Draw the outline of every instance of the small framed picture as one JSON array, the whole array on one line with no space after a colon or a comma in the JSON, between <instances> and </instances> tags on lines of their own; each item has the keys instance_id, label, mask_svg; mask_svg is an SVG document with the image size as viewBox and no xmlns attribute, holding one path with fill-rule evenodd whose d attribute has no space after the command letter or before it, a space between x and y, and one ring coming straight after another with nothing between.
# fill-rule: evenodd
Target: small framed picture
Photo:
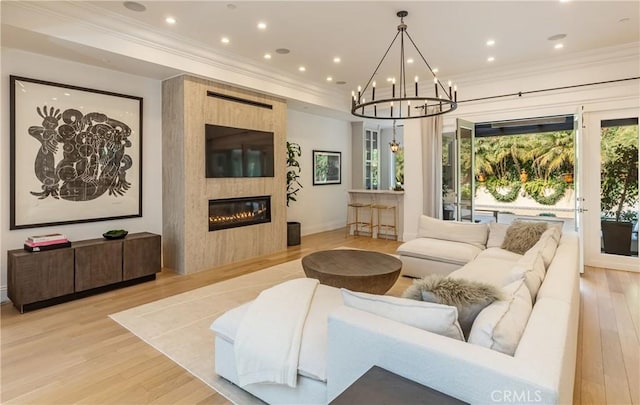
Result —
<instances>
[{"instance_id":1,"label":"small framed picture","mask_svg":"<svg viewBox=\"0 0 640 405\"><path fill-rule=\"evenodd\" d=\"M142 98L133 96L15 76L10 77L10 229L18 229L117 219L142 216Z\"/></svg>"},{"instance_id":2,"label":"small framed picture","mask_svg":"<svg viewBox=\"0 0 640 405\"><path fill-rule=\"evenodd\" d=\"M341 184L341 152L337 152L313 150L313 185L320 185Z\"/></svg>"}]
</instances>

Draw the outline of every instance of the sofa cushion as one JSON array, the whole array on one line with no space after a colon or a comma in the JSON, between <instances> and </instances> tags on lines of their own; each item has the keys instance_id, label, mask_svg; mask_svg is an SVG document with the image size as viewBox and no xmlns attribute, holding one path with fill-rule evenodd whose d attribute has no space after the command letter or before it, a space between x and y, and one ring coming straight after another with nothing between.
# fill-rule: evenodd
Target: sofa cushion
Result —
<instances>
[{"instance_id":1,"label":"sofa cushion","mask_svg":"<svg viewBox=\"0 0 640 405\"><path fill-rule=\"evenodd\" d=\"M512 269L512 273L514 280L521 277L525 279L525 284L530 292L532 302L534 302L539 289L544 279L546 271L542 257L539 251L532 248L516 263Z\"/></svg>"},{"instance_id":2,"label":"sofa cushion","mask_svg":"<svg viewBox=\"0 0 640 405\"><path fill-rule=\"evenodd\" d=\"M488 238L486 246L488 248L500 248L503 243L505 238L506 232L510 225L509 224L505 224L493 222L489 224L489 231Z\"/></svg>"},{"instance_id":3,"label":"sofa cushion","mask_svg":"<svg viewBox=\"0 0 640 405\"><path fill-rule=\"evenodd\" d=\"M417 237L430 238L465 243L470 244L484 250L486 246L489 227L485 224L466 223L451 221L444 221L423 215L420 217Z\"/></svg>"},{"instance_id":4,"label":"sofa cushion","mask_svg":"<svg viewBox=\"0 0 640 405\"><path fill-rule=\"evenodd\" d=\"M471 330L468 342L495 350L510 355L514 354L527 323L532 310L531 296L523 280L519 280L510 284L503 289L505 300L495 301L480 312L475 321Z\"/></svg>"},{"instance_id":5,"label":"sofa cushion","mask_svg":"<svg viewBox=\"0 0 640 405\"><path fill-rule=\"evenodd\" d=\"M549 266L555 254L558 244L558 240L559 232L556 227L550 227L541 235L540 240L528 251L535 251L539 252L544 262L545 270Z\"/></svg>"},{"instance_id":6,"label":"sofa cushion","mask_svg":"<svg viewBox=\"0 0 640 405\"><path fill-rule=\"evenodd\" d=\"M251 301L231 309L216 319L212 324L210 328L215 334L231 343L234 343L239 325L244 317L247 310L252 301Z\"/></svg>"},{"instance_id":7,"label":"sofa cushion","mask_svg":"<svg viewBox=\"0 0 640 405\"><path fill-rule=\"evenodd\" d=\"M400 322L421 329L459 340L464 340L458 320L458 312L456 307L427 302L417 301L410 299L362 293L341 289L345 306L354 308Z\"/></svg>"},{"instance_id":8,"label":"sofa cushion","mask_svg":"<svg viewBox=\"0 0 640 405\"><path fill-rule=\"evenodd\" d=\"M465 337L468 338L473 322L480 311L497 299L501 297L500 291L494 286L488 284L462 279L458 279L446 277L439 275L432 275L417 280L413 280L413 284L401 295L405 298L428 302L432 302L445 305L454 306L458 309L458 321Z\"/></svg>"},{"instance_id":9,"label":"sofa cushion","mask_svg":"<svg viewBox=\"0 0 640 405\"><path fill-rule=\"evenodd\" d=\"M420 237L404 243L398 247L397 252L400 255L454 264L462 266L472 260L483 250L471 244Z\"/></svg>"},{"instance_id":10,"label":"sofa cushion","mask_svg":"<svg viewBox=\"0 0 640 405\"><path fill-rule=\"evenodd\" d=\"M298 374L321 381L326 381L326 361L328 326L328 315L336 308L343 305L340 289L320 284L316 288L315 294L305 321L301 343L298 368ZM211 329L220 337L232 343L235 341L237 330L251 302L249 302L228 311L213 322Z\"/></svg>"},{"instance_id":11,"label":"sofa cushion","mask_svg":"<svg viewBox=\"0 0 640 405\"><path fill-rule=\"evenodd\" d=\"M510 261L514 263L518 261L523 255L508 251L499 247L491 247L484 250L478 254L478 258L490 258L508 261Z\"/></svg>"},{"instance_id":12,"label":"sofa cushion","mask_svg":"<svg viewBox=\"0 0 640 405\"><path fill-rule=\"evenodd\" d=\"M506 232L505 238L501 247L515 253L523 254L537 243L543 233L547 228L547 222L525 221L515 220L509 227Z\"/></svg>"},{"instance_id":13,"label":"sofa cushion","mask_svg":"<svg viewBox=\"0 0 640 405\"><path fill-rule=\"evenodd\" d=\"M485 283L501 288L514 281L523 277L523 274L514 274L512 270L515 264L513 261L490 258L479 257L461 268L449 274L448 277L458 279L465 279Z\"/></svg>"}]
</instances>

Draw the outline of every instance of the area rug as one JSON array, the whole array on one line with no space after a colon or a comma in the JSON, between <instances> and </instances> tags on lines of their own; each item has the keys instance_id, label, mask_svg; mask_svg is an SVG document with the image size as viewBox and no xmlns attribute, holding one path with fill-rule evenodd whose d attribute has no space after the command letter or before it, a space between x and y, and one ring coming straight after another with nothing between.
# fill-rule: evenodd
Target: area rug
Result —
<instances>
[{"instance_id":1,"label":"area rug","mask_svg":"<svg viewBox=\"0 0 640 405\"><path fill-rule=\"evenodd\" d=\"M112 319L175 362L233 403L240 404L262 404L260 400L219 376L215 373L214 360L214 335L209 328L214 320L228 310L256 298L261 291L284 281L305 276L301 263L301 258L252 273L210 285L143 305L110 315ZM388 294L398 295L412 282L402 276Z\"/></svg>"},{"instance_id":2,"label":"area rug","mask_svg":"<svg viewBox=\"0 0 640 405\"><path fill-rule=\"evenodd\" d=\"M248 301L255 299L262 290L291 279L305 277L300 259L298 259L245 275L156 301L114 314L110 315L112 319L194 375L230 401L237 404L262 404L260 400L219 376L215 373L214 360L214 333L208 328L214 320L228 310Z\"/></svg>"}]
</instances>

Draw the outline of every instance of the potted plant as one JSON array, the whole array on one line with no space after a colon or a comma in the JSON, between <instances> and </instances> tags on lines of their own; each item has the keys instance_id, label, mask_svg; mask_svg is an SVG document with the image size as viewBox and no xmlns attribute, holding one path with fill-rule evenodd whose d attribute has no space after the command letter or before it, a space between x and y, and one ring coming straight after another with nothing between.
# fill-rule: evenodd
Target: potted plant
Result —
<instances>
[{"instance_id":1,"label":"potted plant","mask_svg":"<svg viewBox=\"0 0 640 405\"><path fill-rule=\"evenodd\" d=\"M613 148L614 158L608 159L603 163L601 175L601 207L603 215L601 223L605 253L608 253L631 256L631 240L634 223L637 219L637 213L634 208L638 202L638 146L619 144Z\"/></svg>"},{"instance_id":2,"label":"potted plant","mask_svg":"<svg viewBox=\"0 0 640 405\"><path fill-rule=\"evenodd\" d=\"M296 197L301 188L304 188L299 181L301 169L298 159L301 155L301 148L299 144L287 141L287 157L286 161L287 171L287 185L286 189L287 195L287 207L289 207L291 202L297 201ZM301 244L301 226L300 222L291 222L287 221L287 246L295 246Z\"/></svg>"}]
</instances>

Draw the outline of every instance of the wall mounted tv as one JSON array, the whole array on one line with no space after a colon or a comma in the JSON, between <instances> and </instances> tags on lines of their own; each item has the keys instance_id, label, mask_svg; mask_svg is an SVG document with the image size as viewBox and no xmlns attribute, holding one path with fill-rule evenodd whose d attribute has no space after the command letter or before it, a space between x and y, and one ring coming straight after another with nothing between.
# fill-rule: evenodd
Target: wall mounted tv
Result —
<instances>
[{"instance_id":1,"label":"wall mounted tv","mask_svg":"<svg viewBox=\"0 0 640 405\"><path fill-rule=\"evenodd\" d=\"M206 178L213 178L270 177L274 177L274 132L269 132L205 124L206 144Z\"/></svg>"}]
</instances>

